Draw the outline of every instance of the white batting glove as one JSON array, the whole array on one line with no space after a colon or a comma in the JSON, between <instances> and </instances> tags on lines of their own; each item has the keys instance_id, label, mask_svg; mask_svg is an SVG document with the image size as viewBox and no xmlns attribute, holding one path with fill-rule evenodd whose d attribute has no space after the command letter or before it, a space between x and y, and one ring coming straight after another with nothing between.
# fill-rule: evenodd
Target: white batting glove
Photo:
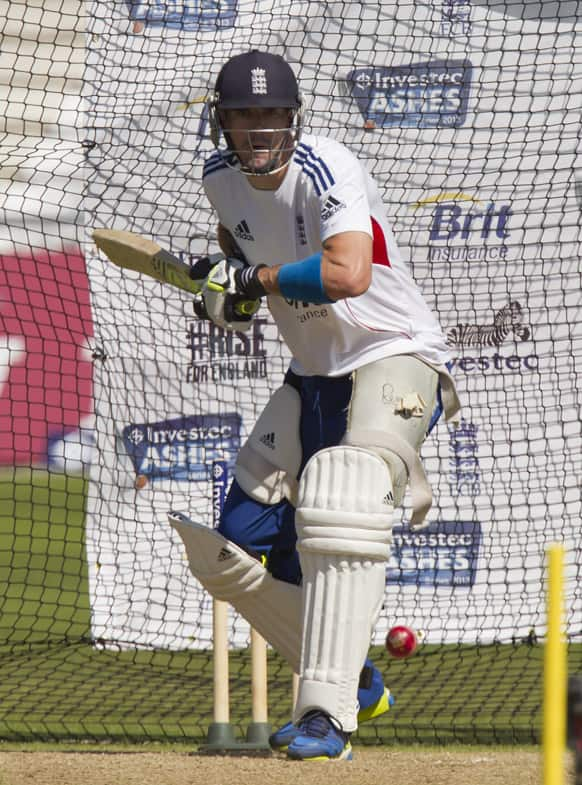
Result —
<instances>
[{"instance_id":1,"label":"white batting glove","mask_svg":"<svg viewBox=\"0 0 582 785\"><path fill-rule=\"evenodd\" d=\"M258 276L259 270L266 265L250 266L235 258L224 258L210 270L202 286L202 292L207 291L226 294L237 295L253 300L259 299L266 294L266 290L261 283Z\"/></svg>"},{"instance_id":2,"label":"white batting glove","mask_svg":"<svg viewBox=\"0 0 582 785\"><path fill-rule=\"evenodd\" d=\"M261 288L261 295L252 296L243 284L237 283L237 276L245 270L254 271L246 263L235 258L225 258L223 254L219 253L198 258L191 267L190 276L198 285L201 296L195 299L193 303L194 312L200 319L208 319L226 329L236 331L245 331L249 329L252 319L261 306L260 297L265 291ZM257 289L251 287L251 292ZM243 287L246 293L242 294Z\"/></svg>"}]
</instances>

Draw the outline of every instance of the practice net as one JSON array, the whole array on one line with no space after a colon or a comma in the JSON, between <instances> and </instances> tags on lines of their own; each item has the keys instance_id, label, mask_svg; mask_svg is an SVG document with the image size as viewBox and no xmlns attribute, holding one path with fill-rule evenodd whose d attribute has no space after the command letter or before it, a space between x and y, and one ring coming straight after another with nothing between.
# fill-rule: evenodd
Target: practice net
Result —
<instances>
[{"instance_id":1,"label":"practice net","mask_svg":"<svg viewBox=\"0 0 582 785\"><path fill-rule=\"evenodd\" d=\"M343 141L364 162L380 186L396 238L430 306L437 312L456 357L451 368L465 409L457 427L440 423L421 452L435 498L427 531L411 533L406 508L396 518L385 602L371 651L397 701L392 713L358 732L363 743L539 740L542 648L545 632L545 549L553 541L565 545L565 616L571 671L582 670L582 620L580 524L580 372L582 163L580 145L581 12L577 3L498 0L432 0L428 2L164 2L137 0L89 3L1 2L3 38L0 269L1 635L0 738L204 739L212 709L211 602L187 569L180 541L167 524L167 512L174 508L212 526L219 492L212 474L217 460L231 478L236 454L269 396L281 383L289 358L264 307L247 334L230 334L195 318L188 295L108 265L90 242L92 227L127 229L153 238L184 257L216 249L215 222L201 189L202 163L212 150L204 101L225 58L254 47L285 55L296 71L308 105L306 129ZM232 612L229 621L234 724L249 721L248 625ZM274 726L290 717L291 674L277 655L270 653L269 716ZM400 621L424 633L419 654L405 661L389 660L382 646L387 630Z\"/></svg>"}]
</instances>

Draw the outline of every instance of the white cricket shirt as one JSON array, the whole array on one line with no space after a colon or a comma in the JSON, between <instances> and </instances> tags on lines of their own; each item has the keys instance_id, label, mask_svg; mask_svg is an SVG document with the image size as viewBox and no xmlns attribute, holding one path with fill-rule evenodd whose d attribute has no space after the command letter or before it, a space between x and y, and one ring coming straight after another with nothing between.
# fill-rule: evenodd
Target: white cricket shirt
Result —
<instances>
[{"instance_id":1,"label":"white cricket shirt","mask_svg":"<svg viewBox=\"0 0 582 785\"><path fill-rule=\"evenodd\" d=\"M304 134L290 162L283 182L277 191L263 191L252 188L243 174L228 167L217 152L205 162L203 180L205 192L221 223L232 235L250 264L273 265L297 261L322 251L322 243L331 236L346 231L363 231L373 237L373 269L371 285L363 295L329 304L315 305L305 302L289 301L279 296L268 296L269 308L284 340L293 354L292 370L301 375L340 376L377 359L398 354L414 354L432 364L441 365L450 358L442 330L423 298L400 254L384 213L384 207L374 180L346 147L332 139Z\"/></svg>"}]
</instances>

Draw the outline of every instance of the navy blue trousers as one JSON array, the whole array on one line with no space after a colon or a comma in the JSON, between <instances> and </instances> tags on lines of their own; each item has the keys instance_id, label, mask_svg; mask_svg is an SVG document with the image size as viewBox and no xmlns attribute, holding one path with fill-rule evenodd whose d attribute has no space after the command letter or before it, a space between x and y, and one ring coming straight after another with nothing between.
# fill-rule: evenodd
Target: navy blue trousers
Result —
<instances>
[{"instance_id":1,"label":"navy blue trousers","mask_svg":"<svg viewBox=\"0 0 582 785\"><path fill-rule=\"evenodd\" d=\"M252 499L243 491L235 480L232 484L224 506L219 530L222 535L247 550L266 557L267 568L275 578L295 584L301 583L301 573L296 546L296 536L294 518L295 510L286 499L275 505L263 504ZM288 371L285 381L299 391L301 402L300 437L303 451L301 469L316 452L325 448L338 445L346 431L347 415L352 389L351 375L336 378L320 377L300 377Z\"/></svg>"}]
</instances>

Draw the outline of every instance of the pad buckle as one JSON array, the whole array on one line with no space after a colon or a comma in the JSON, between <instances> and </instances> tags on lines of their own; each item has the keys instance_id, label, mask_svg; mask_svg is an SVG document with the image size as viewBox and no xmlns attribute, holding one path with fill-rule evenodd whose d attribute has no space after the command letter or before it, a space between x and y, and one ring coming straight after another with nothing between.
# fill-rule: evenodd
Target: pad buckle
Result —
<instances>
[{"instance_id":1,"label":"pad buckle","mask_svg":"<svg viewBox=\"0 0 582 785\"><path fill-rule=\"evenodd\" d=\"M394 410L395 414L399 414L407 419L411 417L422 417L426 407L426 403L420 394L416 393L409 393L400 399Z\"/></svg>"}]
</instances>

